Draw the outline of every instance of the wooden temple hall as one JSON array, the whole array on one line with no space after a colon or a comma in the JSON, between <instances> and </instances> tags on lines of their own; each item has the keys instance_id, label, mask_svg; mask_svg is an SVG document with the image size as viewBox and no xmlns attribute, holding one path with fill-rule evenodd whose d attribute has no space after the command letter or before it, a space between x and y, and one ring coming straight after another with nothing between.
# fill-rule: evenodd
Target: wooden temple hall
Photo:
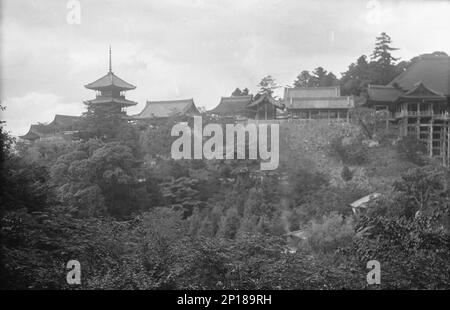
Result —
<instances>
[{"instance_id":1,"label":"wooden temple hall","mask_svg":"<svg viewBox=\"0 0 450 310\"><path fill-rule=\"evenodd\" d=\"M397 127L401 136L411 135L426 143L429 156L440 158L445 166L450 166L450 56L436 56L428 55L420 57L402 73L391 81L388 85L369 85L366 105L377 110L387 110L389 117L389 122Z\"/></svg>"},{"instance_id":2,"label":"wooden temple hall","mask_svg":"<svg viewBox=\"0 0 450 310\"><path fill-rule=\"evenodd\" d=\"M223 117L228 117L238 119L271 120L278 118L280 112L284 109L284 105L281 100L276 100L268 92L263 94L238 96L224 97L221 98L218 106L207 112L211 114Z\"/></svg>"},{"instance_id":3,"label":"wooden temple hall","mask_svg":"<svg viewBox=\"0 0 450 310\"><path fill-rule=\"evenodd\" d=\"M355 107L353 97L349 96L340 96L340 86L333 86L331 87L313 87L291 88L285 88L284 99L284 103L291 119L301 119L306 120L317 119L338 120L349 121L350 117L350 110Z\"/></svg>"}]
</instances>

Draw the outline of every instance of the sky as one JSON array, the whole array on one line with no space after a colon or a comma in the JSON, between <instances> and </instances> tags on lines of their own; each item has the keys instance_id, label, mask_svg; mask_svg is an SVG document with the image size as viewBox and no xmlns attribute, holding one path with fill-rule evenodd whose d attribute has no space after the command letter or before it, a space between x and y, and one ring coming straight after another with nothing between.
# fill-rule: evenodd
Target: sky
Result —
<instances>
[{"instance_id":1,"label":"sky","mask_svg":"<svg viewBox=\"0 0 450 310\"><path fill-rule=\"evenodd\" d=\"M31 123L52 121L55 114L79 115L86 109L82 101L94 98L95 93L83 87L108 72L108 48L112 46L112 69L115 74L138 88L126 93L128 99L138 102L137 106L128 109L129 114L137 114L143 109L147 100L164 100L194 98L196 105L210 109L218 104L221 96L229 96L236 87L248 88L255 94L259 81L266 75L272 75L281 86L291 85L300 72L321 66L339 76L361 55L370 55L377 35L384 31L392 37L394 47L401 48L393 54L405 61L420 54L443 50L450 55L450 1L328 0L125 0L2 0L0 6L0 99L6 110L1 112L1 119L6 121L6 128L14 135L26 134Z\"/></svg>"}]
</instances>

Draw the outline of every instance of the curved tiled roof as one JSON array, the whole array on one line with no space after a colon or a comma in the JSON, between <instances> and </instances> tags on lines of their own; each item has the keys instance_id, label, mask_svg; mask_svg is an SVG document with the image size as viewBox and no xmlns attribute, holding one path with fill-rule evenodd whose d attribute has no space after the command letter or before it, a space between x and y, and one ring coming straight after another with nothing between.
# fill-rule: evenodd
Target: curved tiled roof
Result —
<instances>
[{"instance_id":1,"label":"curved tiled roof","mask_svg":"<svg viewBox=\"0 0 450 310\"><path fill-rule=\"evenodd\" d=\"M98 96L97 98L90 100L85 101L85 103L96 104L116 103L120 104L124 106L132 106L137 104L136 102L128 100L124 98L116 98L107 96L107 97Z\"/></svg>"},{"instance_id":2,"label":"curved tiled roof","mask_svg":"<svg viewBox=\"0 0 450 310\"><path fill-rule=\"evenodd\" d=\"M392 86L396 85L405 91L410 90L419 82L421 82L429 88L436 92L441 93L446 96L450 96L450 56L435 56L427 55L425 56L421 56L404 71L390 82L389 85Z\"/></svg>"},{"instance_id":3,"label":"curved tiled roof","mask_svg":"<svg viewBox=\"0 0 450 310\"><path fill-rule=\"evenodd\" d=\"M392 86L372 85L368 85L367 93L369 98L369 100L383 102L394 102L403 92L400 90Z\"/></svg>"},{"instance_id":4,"label":"curved tiled roof","mask_svg":"<svg viewBox=\"0 0 450 310\"><path fill-rule=\"evenodd\" d=\"M245 108L250 104L252 99L252 95L248 95L244 96L221 97L221 99L218 106L208 112L215 114L224 115L233 115L245 111Z\"/></svg>"},{"instance_id":5,"label":"curved tiled roof","mask_svg":"<svg viewBox=\"0 0 450 310\"><path fill-rule=\"evenodd\" d=\"M35 124L31 125L29 131L24 135L19 137L23 139L31 140L35 140L46 134L60 130L64 130L71 129L74 124L78 121L80 117L76 116L62 115L56 114L52 122L45 124Z\"/></svg>"},{"instance_id":6,"label":"curved tiled roof","mask_svg":"<svg viewBox=\"0 0 450 310\"><path fill-rule=\"evenodd\" d=\"M192 114L200 114L196 107L193 99L184 99L180 100L160 101L147 101L146 105L142 111L138 114L129 118L136 119L148 119L155 118L168 117L177 115Z\"/></svg>"},{"instance_id":7,"label":"curved tiled roof","mask_svg":"<svg viewBox=\"0 0 450 310\"><path fill-rule=\"evenodd\" d=\"M116 88L120 90L131 90L136 88L137 87L123 80L114 74L113 72L109 71L106 75L95 81L91 83L85 85L86 88L94 90L102 90L110 88Z\"/></svg>"},{"instance_id":8,"label":"curved tiled roof","mask_svg":"<svg viewBox=\"0 0 450 310\"><path fill-rule=\"evenodd\" d=\"M401 97L417 97L424 98L422 97L434 98L440 98L445 99L445 98L442 93L437 92L434 90L428 87L424 84L422 82L418 82L413 88L402 95Z\"/></svg>"}]
</instances>

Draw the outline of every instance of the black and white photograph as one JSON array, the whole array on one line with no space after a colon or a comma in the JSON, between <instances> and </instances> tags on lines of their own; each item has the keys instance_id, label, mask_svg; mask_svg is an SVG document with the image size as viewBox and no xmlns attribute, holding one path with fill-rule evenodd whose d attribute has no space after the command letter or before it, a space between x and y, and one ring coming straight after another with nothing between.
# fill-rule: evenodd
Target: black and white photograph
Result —
<instances>
[{"instance_id":1,"label":"black and white photograph","mask_svg":"<svg viewBox=\"0 0 450 310\"><path fill-rule=\"evenodd\" d=\"M1 291L72 290L145 290L154 295L170 293L164 302L169 306L193 305L199 308L229 305L278 305L283 292L373 290L450 291L450 0L442 0L80 0L0 0L0 287Z\"/></svg>"}]
</instances>

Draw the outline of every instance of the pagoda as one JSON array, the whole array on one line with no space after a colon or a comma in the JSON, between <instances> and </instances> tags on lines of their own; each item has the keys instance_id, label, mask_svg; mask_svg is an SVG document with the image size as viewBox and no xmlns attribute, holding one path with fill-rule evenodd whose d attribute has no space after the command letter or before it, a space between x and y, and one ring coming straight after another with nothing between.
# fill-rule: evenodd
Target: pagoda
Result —
<instances>
[{"instance_id":1,"label":"pagoda","mask_svg":"<svg viewBox=\"0 0 450 310\"><path fill-rule=\"evenodd\" d=\"M96 92L96 98L91 100L84 101L84 103L93 107L108 107L115 110L122 111L129 106L133 106L137 104L136 102L125 99L125 91L132 90L137 87L123 80L117 76L112 72L111 47L109 49L109 69L108 73L104 76L93 82L84 86L88 89L95 90Z\"/></svg>"}]
</instances>

